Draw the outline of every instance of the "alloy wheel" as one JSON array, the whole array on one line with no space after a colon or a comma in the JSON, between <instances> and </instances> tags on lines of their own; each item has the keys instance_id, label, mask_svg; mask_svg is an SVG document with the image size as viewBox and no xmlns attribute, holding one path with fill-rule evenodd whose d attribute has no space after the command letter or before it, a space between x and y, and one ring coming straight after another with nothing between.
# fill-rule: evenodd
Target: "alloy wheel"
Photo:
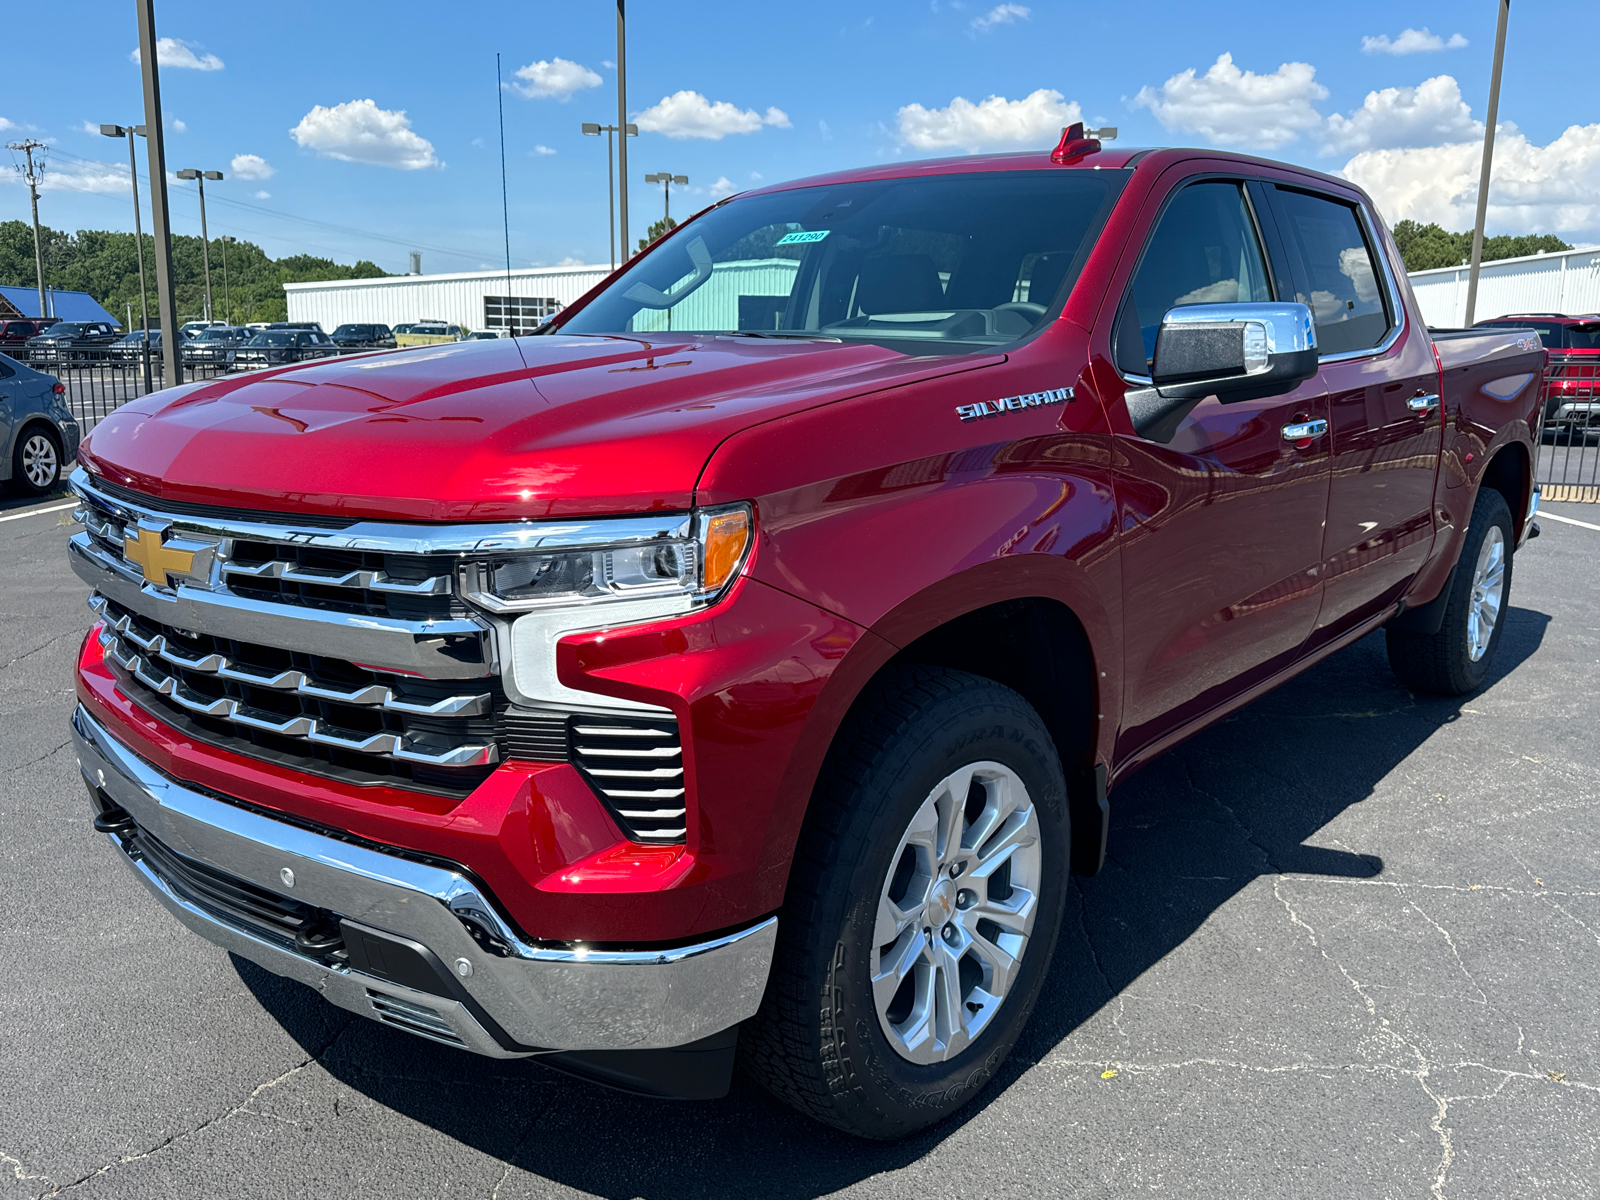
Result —
<instances>
[{"instance_id":1,"label":"alloy wheel","mask_svg":"<svg viewBox=\"0 0 1600 1200\"><path fill-rule=\"evenodd\" d=\"M880 1025L891 1046L904 1059L923 1065L944 1062L965 1050L987 1027L1016 982L1034 926L1042 869L1039 823L1026 787L1017 773L997 762L977 762L958 769L934 786L901 837L880 892L871 957L871 982Z\"/></svg>"},{"instance_id":2,"label":"alloy wheel","mask_svg":"<svg viewBox=\"0 0 1600 1200\"><path fill-rule=\"evenodd\" d=\"M1504 594L1506 559L1506 543L1499 525L1492 525L1488 530L1480 549L1474 570L1467 621L1468 652L1471 661L1478 662L1487 650L1499 617Z\"/></svg>"},{"instance_id":3,"label":"alloy wheel","mask_svg":"<svg viewBox=\"0 0 1600 1200\"><path fill-rule=\"evenodd\" d=\"M35 433L26 439L22 447L21 464L23 474L32 486L39 489L46 489L55 484L59 471L59 458L54 444L49 437L41 433Z\"/></svg>"}]
</instances>

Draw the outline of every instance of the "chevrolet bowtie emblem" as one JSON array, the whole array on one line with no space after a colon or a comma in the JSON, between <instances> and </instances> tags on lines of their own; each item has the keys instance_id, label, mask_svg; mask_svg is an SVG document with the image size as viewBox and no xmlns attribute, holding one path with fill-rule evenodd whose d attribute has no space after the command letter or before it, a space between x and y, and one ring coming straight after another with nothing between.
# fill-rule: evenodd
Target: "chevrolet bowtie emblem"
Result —
<instances>
[{"instance_id":1,"label":"chevrolet bowtie emblem","mask_svg":"<svg viewBox=\"0 0 1600 1200\"><path fill-rule=\"evenodd\" d=\"M124 555L126 561L137 565L142 569L145 580L159 586L167 586L169 574L186 575L193 571L195 552L165 546L161 531L141 527L137 531L137 538L125 538Z\"/></svg>"}]
</instances>

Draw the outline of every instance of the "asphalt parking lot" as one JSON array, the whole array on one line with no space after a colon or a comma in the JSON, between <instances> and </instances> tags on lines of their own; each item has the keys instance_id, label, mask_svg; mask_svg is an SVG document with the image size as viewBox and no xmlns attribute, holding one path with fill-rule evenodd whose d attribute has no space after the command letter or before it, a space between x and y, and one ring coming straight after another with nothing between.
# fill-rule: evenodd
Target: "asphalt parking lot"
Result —
<instances>
[{"instance_id":1,"label":"asphalt parking lot","mask_svg":"<svg viewBox=\"0 0 1600 1200\"><path fill-rule=\"evenodd\" d=\"M720 1103L674 1104L632 1099L523 1063L482 1060L347 1015L190 935L165 916L93 831L67 736L71 659L90 616L63 554L66 512L0 511L0 932L0 1197L292 1197L769 1196L1586 1197L1600 1194L1600 760L1595 709L1600 692L1600 530L1546 519L1543 537L1517 558L1506 632L1490 685L1462 702L1412 696L1388 673L1381 634L1363 641L1149 766L1115 793L1108 869L1074 887L1055 970L1029 1028L998 1084L952 1121L899 1145L864 1144L805 1121L743 1081ZM1551 512L1600 526L1600 506L1554 505Z\"/></svg>"}]
</instances>

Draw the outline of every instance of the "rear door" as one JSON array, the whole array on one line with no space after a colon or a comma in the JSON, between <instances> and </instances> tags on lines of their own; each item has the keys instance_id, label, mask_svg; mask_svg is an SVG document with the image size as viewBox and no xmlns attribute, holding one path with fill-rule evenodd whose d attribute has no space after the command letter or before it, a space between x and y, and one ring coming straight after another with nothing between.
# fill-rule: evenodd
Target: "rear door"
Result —
<instances>
[{"instance_id":1,"label":"rear door","mask_svg":"<svg viewBox=\"0 0 1600 1200\"><path fill-rule=\"evenodd\" d=\"M1313 380L1284 395L1226 404L1208 396L1165 439L1129 434L1115 437L1125 604L1125 702L1119 758L1135 752L1292 662L1314 628L1322 594L1318 574L1330 470L1326 435L1292 443L1284 437L1285 426L1327 419L1323 389ZM1163 204L1119 307L1111 353L1126 388L1147 386L1157 330L1167 309L1187 304L1276 300L1284 288L1269 268L1271 237L1238 179L1197 179L1153 202Z\"/></svg>"},{"instance_id":2,"label":"rear door","mask_svg":"<svg viewBox=\"0 0 1600 1200\"><path fill-rule=\"evenodd\" d=\"M1316 322L1322 379L1328 393L1333 459L1326 531L1322 545L1324 593L1316 640L1334 637L1397 602L1428 557L1434 538L1433 498L1443 433L1438 370L1431 343L1422 329L1411 327L1373 223L1363 207L1348 197L1278 184L1266 186L1289 259L1297 299L1311 308Z\"/></svg>"}]
</instances>

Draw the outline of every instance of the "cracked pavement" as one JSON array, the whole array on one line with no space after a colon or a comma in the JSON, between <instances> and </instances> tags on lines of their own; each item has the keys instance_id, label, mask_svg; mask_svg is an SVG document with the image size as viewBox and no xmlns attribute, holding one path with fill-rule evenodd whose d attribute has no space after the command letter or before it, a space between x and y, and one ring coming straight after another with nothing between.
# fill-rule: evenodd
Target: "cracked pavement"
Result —
<instances>
[{"instance_id":1,"label":"cracked pavement","mask_svg":"<svg viewBox=\"0 0 1600 1200\"><path fill-rule=\"evenodd\" d=\"M968 1196L979 1178L984 1196L1581 1197L1600 1195L1600 766L1594 706L1600 693L1600 533L1555 522L1518 559L1501 656L1487 688L1459 701L1409 695L1388 673L1381 634L1353 646L1151 764L1115 792L1107 869L1074 885L1052 975L1018 1050L979 1103L940 1127L896 1145L863 1144L802 1119L741 1080L723 1102L676 1105L624 1097L526 1063L479 1059L358 1019L195 938L162 913L92 829L66 734L72 654L90 618L65 560L60 513L1 523L0 646L0 857L8 884L0 898L0 1196L417 1197ZM1550 510L1594 522L1592 506L1552 505Z\"/></svg>"}]
</instances>

